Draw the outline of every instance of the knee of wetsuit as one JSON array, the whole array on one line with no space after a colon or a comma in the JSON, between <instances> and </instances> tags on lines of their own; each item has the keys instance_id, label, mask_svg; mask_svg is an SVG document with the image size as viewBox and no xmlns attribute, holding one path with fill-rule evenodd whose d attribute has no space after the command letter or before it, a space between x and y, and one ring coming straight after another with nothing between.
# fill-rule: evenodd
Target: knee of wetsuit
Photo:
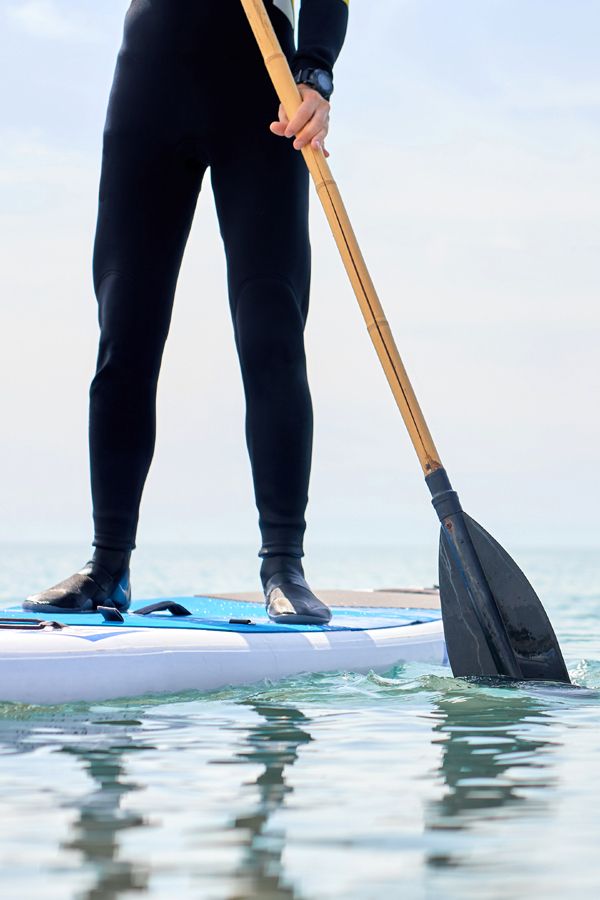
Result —
<instances>
[{"instance_id":1,"label":"knee of wetsuit","mask_svg":"<svg viewBox=\"0 0 600 900\"><path fill-rule=\"evenodd\" d=\"M291 286L282 279L272 278L254 279L243 286L238 295L234 320L238 349L244 366L267 371L284 368L294 368L305 363L304 338L304 322L296 296Z\"/></svg>"}]
</instances>

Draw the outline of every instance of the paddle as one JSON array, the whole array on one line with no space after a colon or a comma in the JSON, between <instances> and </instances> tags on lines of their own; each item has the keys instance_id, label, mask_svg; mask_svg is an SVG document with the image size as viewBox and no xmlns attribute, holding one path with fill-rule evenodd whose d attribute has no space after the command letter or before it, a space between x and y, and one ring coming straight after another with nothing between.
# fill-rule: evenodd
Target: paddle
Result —
<instances>
[{"instance_id":1,"label":"paddle","mask_svg":"<svg viewBox=\"0 0 600 900\"><path fill-rule=\"evenodd\" d=\"M559 645L543 606L522 571L497 542L479 525L464 513L443 466L405 370L354 234L340 195L323 153L308 146L301 151L313 179L375 348L423 469L434 507L441 522L439 561L441 606L449 660L455 676L502 676L518 679L570 682ZM241 0L276 91L290 121L301 103L300 95L262 0Z\"/></svg>"}]
</instances>

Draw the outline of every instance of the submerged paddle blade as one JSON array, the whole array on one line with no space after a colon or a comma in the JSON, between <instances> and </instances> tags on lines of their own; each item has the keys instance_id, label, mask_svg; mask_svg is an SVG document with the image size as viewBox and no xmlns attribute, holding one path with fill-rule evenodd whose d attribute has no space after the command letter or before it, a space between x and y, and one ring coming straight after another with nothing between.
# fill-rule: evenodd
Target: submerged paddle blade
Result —
<instances>
[{"instance_id":1,"label":"submerged paddle blade","mask_svg":"<svg viewBox=\"0 0 600 900\"><path fill-rule=\"evenodd\" d=\"M527 680L544 680L571 683L557 639L547 615L531 584L514 561L490 534L462 511L465 524L503 623L523 678ZM492 676L500 674L483 628L475 611L470 593L447 536L442 525L439 558L440 596L448 654L453 673L457 677L475 675Z\"/></svg>"}]
</instances>

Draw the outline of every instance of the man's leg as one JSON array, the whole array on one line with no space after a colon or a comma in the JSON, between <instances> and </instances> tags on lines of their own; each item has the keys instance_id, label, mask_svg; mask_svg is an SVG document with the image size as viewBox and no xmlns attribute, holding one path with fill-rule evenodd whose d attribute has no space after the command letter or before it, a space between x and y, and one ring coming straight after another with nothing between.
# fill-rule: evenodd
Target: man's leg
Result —
<instances>
[{"instance_id":1,"label":"man's leg","mask_svg":"<svg viewBox=\"0 0 600 900\"><path fill-rule=\"evenodd\" d=\"M262 574L271 617L279 621L329 621L330 611L313 595L305 581L301 562L311 461L313 421L304 347L304 328L308 311L310 279L310 249L308 233L308 174L301 156L285 141L255 128L229 155L223 152L220 163L212 168L212 178L220 224L226 250L231 309L247 404L246 429L262 538Z\"/></svg>"},{"instance_id":2,"label":"man's leg","mask_svg":"<svg viewBox=\"0 0 600 900\"><path fill-rule=\"evenodd\" d=\"M196 142L174 125L173 106L153 108L154 91L151 82L136 92L140 76L128 78L128 59L120 60L111 98L105 136L98 222L94 254L94 282L98 301L101 332L97 370L90 392L90 458L95 530L93 559L80 572L49 590L28 599L24 608L41 611L87 611L110 599L121 608L129 607L129 558L135 542L140 500L154 450L156 389L164 345L168 332L178 273L206 165Z\"/></svg>"},{"instance_id":3,"label":"man's leg","mask_svg":"<svg viewBox=\"0 0 600 900\"><path fill-rule=\"evenodd\" d=\"M100 210L94 258L94 269L101 331L97 370L90 392L90 452L95 531L94 546L117 550L133 550L142 492L154 450L156 389L164 346L168 333L177 278L204 169L196 160L193 145L185 145L166 158L147 159L142 165L138 154L130 154L132 166L126 167L117 146L108 154L102 180ZM118 160L118 165L111 165L111 159Z\"/></svg>"}]
</instances>

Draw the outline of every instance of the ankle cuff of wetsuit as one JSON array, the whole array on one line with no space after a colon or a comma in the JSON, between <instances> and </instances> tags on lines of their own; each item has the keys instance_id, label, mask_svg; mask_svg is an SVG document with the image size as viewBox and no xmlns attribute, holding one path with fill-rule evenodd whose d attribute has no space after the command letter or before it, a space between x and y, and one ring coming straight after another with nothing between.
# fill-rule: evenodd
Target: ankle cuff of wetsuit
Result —
<instances>
[{"instance_id":1,"label":"ankle cuff of wetsuit","mask_svg":"<svg viewBox=\"0 0 600 900\"><path fill-rule=\"evenodd\" d=\"M92 543L93 547L100 549L119 551L132 551L136 549L135 542L111 541L113 540L99 538L95 538Z\"/></svg>"},{"instance_id":2,"label":"ankle cuff of wetsuit","mask_svg":"<svg viewBox=\"0 0 600 900\"><path fill-rule=\"evenodd\" d=\"M264 543L258 555L262 559L275 556L287 556L296 558L300 558L304 557L304 553L302 545L278 544Z\"/></svg>"}]
</instances>

